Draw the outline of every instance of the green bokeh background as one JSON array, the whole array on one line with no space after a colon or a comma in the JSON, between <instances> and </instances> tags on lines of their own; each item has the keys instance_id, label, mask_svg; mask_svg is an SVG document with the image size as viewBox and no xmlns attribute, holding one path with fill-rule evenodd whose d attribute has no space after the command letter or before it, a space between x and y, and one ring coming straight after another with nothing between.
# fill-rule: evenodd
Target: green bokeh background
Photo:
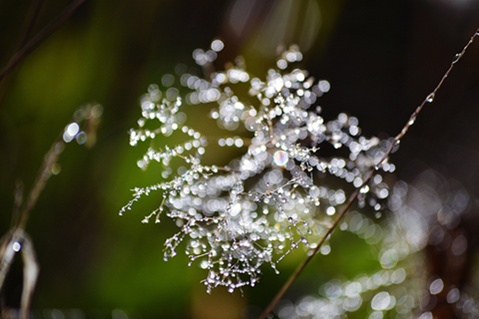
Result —
<instances>
[{"instance_id":1,"label":"green bokeh background","mask_svg":"<svg viewBox=\"0 0 479 319\"><path fill-rule=\"evenodd\" d=\"M192 65L191 52L197 47L206 48L216 36L224 40L226 47L218 62L223 63L239 55L245 56L248 68L261 76L274 61L275 53L264 49L302 41L307 44L303 66L317 78L326 78L331 82L333 91L319 101L328 116L346 111L358 116L365 134L388 136L396 134L418 102L426 95L476 27L479 6L471 2L454 11L441 2L419 1L296 1L147 1L87 1L52 35L41 43L0 85L0 234L9 229L16 180L21 180L27 190L31 187L44 155L66 125L77 108L88 103L101 103L104 111L96 145L91 150L75 144L68 145L60 160L61 174L52 177L32 213L27 229L33 240L41 270L33 305L37 318L53 318L50 309L61 309L67 318L75 308L88 318L245 318L247 313L258 314L305 255L300 250L280 264L280 276L267 268L258 287L230 295L220 289L208 297L200 280L206 275L197 266L187 267L187 259L181 254L168 262L163 261L162 242L176 230L166 221L159 225L139 223L158 202L154 197L142 201L128 214L119 218L118 211L130 198L130 188L155 182L158 172L154 170L143 172L135 166L142 150L129 147L127 130L135 125L139 112L139 97L151 83L160 83L162 74L173 73L177 62ZM446 84L442 101L437 102L436 111L425 110L425 122L404 139L406 145L396 157L399 178L406 178L415 172L415 167L432 166L441 168L476 192L479 172L475 165L457 165L458 157L468 164L477 160L478 127L473 120L477 118L479 60L477 47L457 70L454 81ZM332 243L332 253L315 259L288 294L292 298L316 292L320 283L332 278L350 278L377 270L376 251L350 234L336 233ZM18 48L30 16L29 11L34 1L0 1L0 66L5 65ZM18 307L22 278L22 264L17 257L2 294L7 306ZM34 35L58 15L70 2L58 0L43 3L33 30ZM245 17L243 28L232 26L234 14ZM464 112L451 109L451 104L463 108ZM250 6L254 14L246 14Z\"/></svg>"}]
</instances>

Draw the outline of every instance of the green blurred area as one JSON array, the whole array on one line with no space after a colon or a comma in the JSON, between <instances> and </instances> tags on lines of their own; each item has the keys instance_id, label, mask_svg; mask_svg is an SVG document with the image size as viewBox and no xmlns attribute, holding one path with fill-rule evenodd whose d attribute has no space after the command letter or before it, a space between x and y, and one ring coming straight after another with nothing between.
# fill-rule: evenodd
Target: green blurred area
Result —
<instances>
[{"instance_id":1,"label":"green blurred area","mask_svg":"<svg viewBox=\"0 0 479 319\"><path fill-rule=\"evenodd\" d=\"M344 45L345 54L356 54L336 36L349 25L341 21L352 16L351 9L345 10L343 1L302 1L301 5L285 1L248 1L256 14L247 15L240 1L88 1L51 36L43 41L0 85L0 234L9 229L16 180L22 181L26 192L31 187L44 155L69 121L77 108L88 103L100 103L104 111L96 145L91 150L75 144L68 145L60 158L61 174L52 177L33 211L26 230L33 240L41 270L32 308L40 312L44 309L79 309L89 318L122 318L123 311L131 318L244 318L246 312L258 314L305 255L301 249L279 265L280 275L267 268L259 285L253 289L247 288L243 297L220 291L208 296L200 281L206 276L196 264L188 268L186 257L181 254L167 262L163 261L163 241L175 232L174 224L164 221L159 225L139 223L159 202L153 195L140 202L126 216L118 217L118 211L131 198L130 188L152 184L159 179L155 169L142 172L135 164L142 155L141 149L129 147L127 134L139 115L139 98L151 83L160 83L162 74L173 73L177 62L192 65L191 52L198 47L206 48L217 35L225 41L226 49L220 61L225 62L240 54L244 55L249 69L262 75L273 62L276 52L265 51L287 42L305 42L305 63L316 77L334 76L331 65L341 65L342 61L332 59L332 43L338 51ZM376 252L357 237L339 232L332 242L332 253L327 256L318 256L296 283L289 297L316 292L320 284L332 278L350 278L377 270ZM4 66L18 48L28 23L29 1L1 1L0 6L0 65ZM399 27L409 23L412 10L410 3L385 5L372 2L364 5L361 21L381 16L381 10L397 20L381 25L371 22L370 28L391 28L398 41L381 35L376 38L387 42L364 44L371 47L385 46L388 52L402 52L408 34ZM22 264L17 260L9 275L3 294L9 306L18 306L22 280ZM33 30L34 34L53 19L69 1L44 2ZM384 109L365 122L377 123L379 118L398 117ZM245 14L243 29L232 26L234 12L239 15ZM390 128L382 126L377 133L394 134L399 124L393 123ZM362 111L358 104L355 109L332 108L331 113ZM378 75L373 84L384 80ZM332 98L348 94L337 92ZM194 110L192 114L202 114L203 110ZM375 61L366 61L365 69ZM366 112L375 106L366 105Z\"/></svg>"}]
</instances>

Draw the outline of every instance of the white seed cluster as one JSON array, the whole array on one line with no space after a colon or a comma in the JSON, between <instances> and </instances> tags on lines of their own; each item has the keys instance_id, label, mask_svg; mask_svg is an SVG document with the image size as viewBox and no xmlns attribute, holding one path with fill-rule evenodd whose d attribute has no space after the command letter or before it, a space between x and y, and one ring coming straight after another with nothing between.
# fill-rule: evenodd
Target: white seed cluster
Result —
<instances>
[{"instance_id":1,"label":"white seed cluster","mask_svg":"<svg viewBox=\"0 0 479 319\"><path fill-rule=\"evenodd\" d=\"M220 40L214 40L209 51L195 50L194 59L205 71L205 77L185 73L180 76L180 84L190 92L185 94L186 105L176 94L163 93L156 85L151 85L140 103L142 112L136 129L130 130L130 142L132 146L148 141L150 146L137 165L144 170L153 161L163 166L162 181L155 185L133 189L133 199L120 211L121 215L142 197L156 191L162 199L160 206L143 220L147 222L153 217L158 223L162 214L176 221L180 231L165 242L165 259L175 256L179 243L186 241L186 255L207 271L205 282L208 291L217 286L226 286L229 291L247 285L254 286L259 278L262 264L268 264L276 271L276 263L302 243L308 249L316 247L318 238L324 235L339 207L345 203L350 189L361 188L360 204L370 204L378 211L389 192L378 171L368 185L363 185L366 174L371 170L394 171L394 165L384 161L379 168L375 166L389 149L390 141L363 137L356 118L341 112L336 119L326 121L320 114L321 108L316 105L316 100L330 89L330 83L324 80L317 82L305 71L290 66L303 58L301 53L294 45L281 54L276 63L277 67L269 70L264 80L248 72L240 58L224 71L213 71L213 62L224 45ZM197 104L212 106L210 115L227 134L232 131L235 135L213 139L187 125L187 106ZM222 148L233 147L242 154L225 165L205 164L209 148L213 143ZM157 145L172 140L170 145Z\"/></svg>"}]
</instances>

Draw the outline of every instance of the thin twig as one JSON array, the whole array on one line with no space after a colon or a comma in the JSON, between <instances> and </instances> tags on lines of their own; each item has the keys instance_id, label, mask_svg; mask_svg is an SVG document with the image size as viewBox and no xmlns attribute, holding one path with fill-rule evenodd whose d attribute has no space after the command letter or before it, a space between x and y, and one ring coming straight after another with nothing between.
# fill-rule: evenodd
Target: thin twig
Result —
<instances>
[{"instance_id":1,"label":"thin twig","mask_svg":"<svg viewBox=\"0 0 479 319\"><path fill-rule=\"evenodd\" d=\"M26 224L31 212L51 175L52 171L65 147L66 142L61 135L53 144L45 156L31 190L22 206L23 187L18 182L15 193L15 201L13 223L9 232L0 239L0 290L1 290L15 254L21 251L24 264L24 269L23 286L20 309L20 319L27 319L29 316L29 309L39 270L38 262L36 258L32 240L25 231ZM92 146L96 137L96 131L101 113L101 108L97 105L87 105L74 120L79 123L85 122L86 130L93 140L90 144L86 143L85 146Z\"/></svg>"},{"instance_id":2,"label":"thin twig","mask_svg":"<svg viewBox=\"0 0 479 319\"><path fill-rule=\"evenodd\" d=\"M22 209L20 213L20 219L17 228L24 229L32 209L35 205L46 184L52 173L53 168L56 164L58 160L60 155L63 151L65 146L65 142L59 138L51 147L45 156L41 167L38 173L37 177Z\"/></svg>"},{"instance_id":3,"label":"thin twig","mask_svg":"<svg viewBox=\"0 0 479 319\"><path fill-rule=\"evenodd\" d=\"M394 139L384 156L378 162L373 169L370 170L359 189L368 184L374 174L374 171L380 167L389 157L393 151L415 122L419 114L427 103L432 103L437 93L438 93L447 77L453 69L456 63L460 61L476 37L479 37L479 28L478 28L464 47L461 52L456 55L448 68L434 89L422 102L411 115L408 121L399 133ZM296 279L302 272L306 266L312 259L326 240L332 233L358 197L360 192L357 189L349 198L347 203L342 209L333 223L324 236L320 240L315 248L295 270L281 288L267 307L260 316L259 319L266 319L269 314L272 313L278 303Z\"/></svg>"},{"instance_id":4,"label":"thin twig","mask_svg":"<svg viewBox=\"0 0 479 319\"><path fill-rule=\"evenodd\" d=\"M44 2L44 0L35 0L31 3L28 16L30 17L30 18L26 26L24 35L21 40L20 42L19 49L21 49L27 42L31 35L36 22Z\"/></svg>"},{"instance_id":5,"label":"thin twig","mask_svg":"<svg viewBox=\"0 0 479 319\"><path fill-rule=\"evenodd\" d=\"M29 316L29 309L39 270L38 263L36 259L34 247L32 241L24 230L30 214L46 184L51 175L52 170L64 148L65 142L61 140L54 143L46 155L33 186L23 206L20 207L19 201L23 192L18 185L15 194L15 206L13 220L13 224L10 231L6 235L0 239L0 289L3 287L4 281L11 265L15 254L21 251L24 264L24 274L19 319L27 319Z\"/></svg>"},{"instance_id":6,"label":"thin twig","mask_svg":"<svg viewBox=\"0 0 479 319\"><path fill-rule=\"evenodd\" d=\"M37 279L39 271L39 268L33 244L29 236L20 227L10 231L0 239L0 288L3 287L4 281L11 265L14 257L17 252L21 251L24 265L23 270L23 285L20 308L19 311L19 319L27 319L29 316L29 310L31 303L34 289Z\"/></svg>"},{"instance_id":7,"label":"thin twig","mask_svg":"<svg viewBox=\"0 0 479 319\"><path fill-rule=\"evenodd\" d=\"M23 201L24 189L23 184L19 178L16 182L15 186L14 195L14 204L13 208L12 217L10 228L11 229L17 226L20 219L20 213Z\"/></svg>"},{"instance_id":8,"label":"thin twig","mask_svg":"<svg viewBox=\"0 0 479 319\"><path fill-rule=\"evenodd\" d=\"M20 319L28 319L29 315L29 310L30 308L34 290L37 281L39 270L39 266L37 261L35 252L32 241L29 236L25 233L23 236L23 240L21 250L24 265L23 272L23 286L21 299L20 314Z\"/></svg>"},{"instance_id":9,"label":"thin twig","mask_svg":"<svg viewBox=\"0 0 479 319\"><path fill-rule=\"evenodd\" d=\"M62 25L86 0L75 0L55 19L35 36L31 39L19 50L13 55L7 64L0 72L0 82L29 54L40 44Z\"/></svg>"},{"instance_id":10,"label":"thin twig","mask_svg":"<svg viewBox=\"0 0 479 319\"><path fill-rule=\"evenodd\" d=\"M314 255L318 252L322 245L331 234L346 213L352 205L356 199L360 192L357 189L350 197L346 205L342 210L326 233L320 240L317 245L314 249L310 251L306 259L300 264L299 264L295 270L278 292L274 298L267 307L259 318L266 318L268 314L272 312L274 308L292 284L302 272L307 265L312 259Z\"/></svg>"}]
</instances>

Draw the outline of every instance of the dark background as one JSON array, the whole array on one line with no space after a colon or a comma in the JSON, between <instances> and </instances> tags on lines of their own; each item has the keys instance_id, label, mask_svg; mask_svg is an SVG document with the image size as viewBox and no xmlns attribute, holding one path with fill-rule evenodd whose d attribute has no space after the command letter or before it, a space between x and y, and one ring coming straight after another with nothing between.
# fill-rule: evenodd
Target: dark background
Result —
<instances>
[{"instance_id":1,"label":"dark background","mask_svg":"<svg viewBox=\"0 0 479 319\"><path fill-rule=\"evenodd\" d=\"M181 318L241 318L245 312L255 313L265 306L304 254L300 251L280 264L281 276L268 269L258 287L230 295L220 289L208 297L200 281L205 275L197 266L187 267L185 255L180 255L167 263L163 262L162 243L174 230L167 222L159 225L139 223L155 204L155 199L141 203L123 218L117 212L130 198L130 188L155 182L154 174L137 169L136 160L143 154L128 145L128 129L134 126L139 115L139 98L151 83L160 83L162 74L173 73L176 63L193 64L191 53L195 48L207 48L212 39L221 37L226 46L219 59L218 66L243 54L249 69L261 77L274 62L277 46L299 43L305 58L301 65L317 78L330 80L332 90L318 101L326 117L345 112L357 116L365 135L392 136L397 134L415 108L432 90L453 59L479 26L479 2L470 0L340 1L313 0L289 1L146 0L142 1L87 1L51 36L40 44L0 85L0 233L5 233L10 225L15 181L21 180L28 191L46 152L78 107L91 102L103 104L104 112L96 146L89 150L74 144L68 145L60 160L61 173L51 179L32 213L27 229L34 243L41 270L33 305L37 318L56 318L54 308L67 318L156 318L160 317ZM397 167L396 178L409 180L426 168L431 167L465 185L472 194L479 196L479 43L475 43L447 80L434 102L426 107L392 159ZM340 235L330 255L316 258L290 292L290 297L315 292L320 283L333 277L346 278L374 269L376 262L368 248L356 244L356 238ZM35 1L1 0L0 5L0 67L4 66L21 45ZM21 290L21 261L17 258L2 294L7 307L17 307ZM65 8L70 2L57 0L42 3L32 34L36 34Z\"/></svg>"}]
</instances>

